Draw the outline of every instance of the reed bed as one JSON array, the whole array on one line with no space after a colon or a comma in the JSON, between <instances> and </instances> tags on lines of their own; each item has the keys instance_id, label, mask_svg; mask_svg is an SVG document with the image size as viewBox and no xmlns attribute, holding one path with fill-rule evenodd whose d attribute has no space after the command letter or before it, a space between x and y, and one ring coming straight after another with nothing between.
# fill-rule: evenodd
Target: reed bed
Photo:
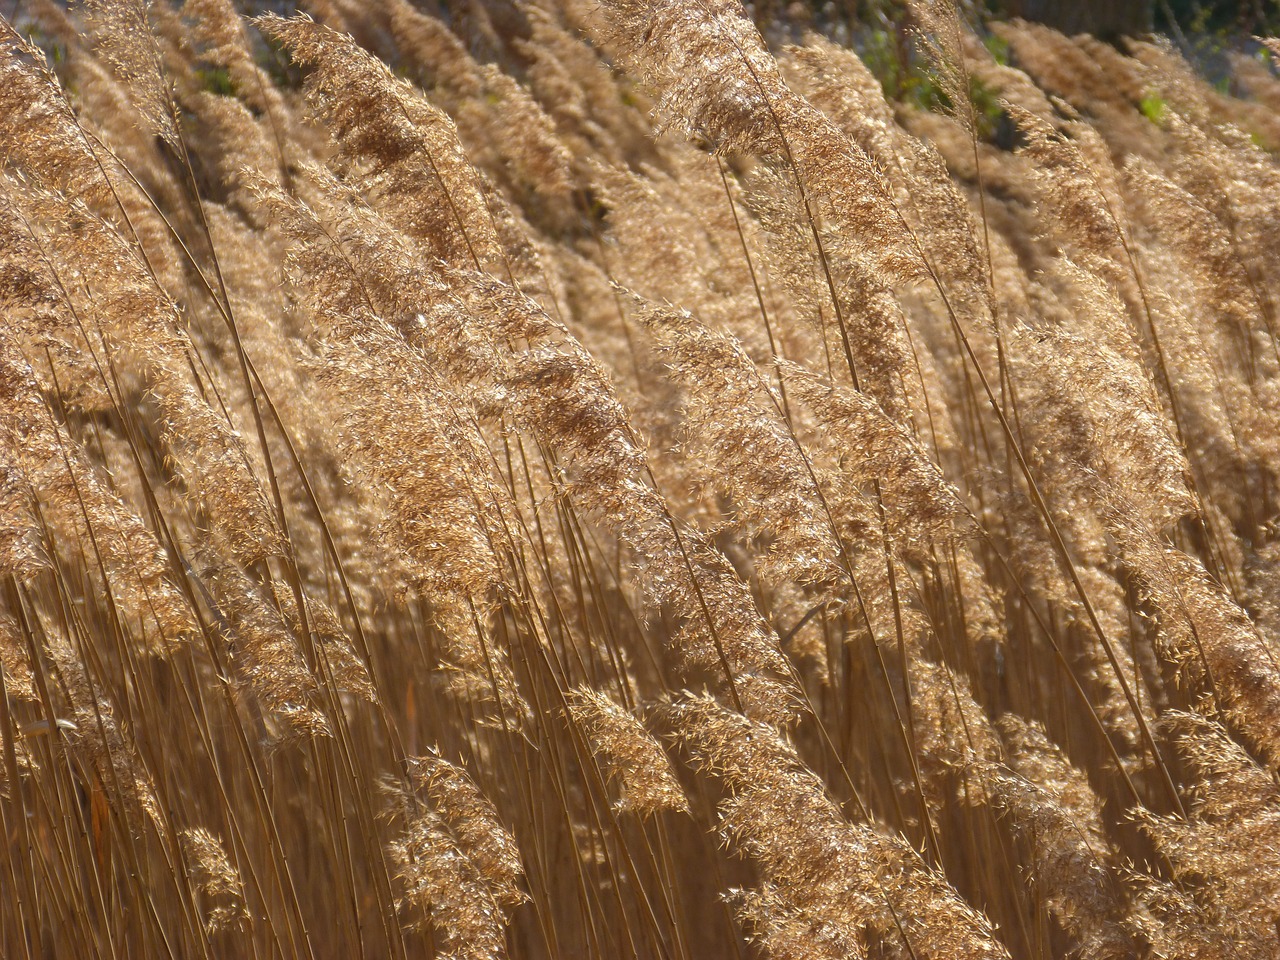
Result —
<instances>
[{"instance_id":1,"label":"reed bed","mask_svg":"<svg viewBox=\"0 0 1280 960\"><path fill-rule=\"evenodd\" d=\"M1280 84L1265 57L1235 59L1229 86L1206 84L1168 43L1070 38L1027 23L971 24L947 2L911 2L913 94L891 102L850 38L795 9L757 23L733 0L306 0L288 16L235 9L229 0L94 0L78 7L28 0L3 25L0 91L0 954L12 958L721 958L926 960L1280 957L1280 164Z\"/></svg>"}]
</instances>

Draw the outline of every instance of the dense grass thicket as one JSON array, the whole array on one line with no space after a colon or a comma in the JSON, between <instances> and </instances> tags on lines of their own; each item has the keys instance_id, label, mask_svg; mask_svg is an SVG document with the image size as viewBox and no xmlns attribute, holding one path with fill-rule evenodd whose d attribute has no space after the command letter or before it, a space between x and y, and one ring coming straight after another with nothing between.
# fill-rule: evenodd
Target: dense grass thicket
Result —
<instances>
[{"instance_id":1,"label":"dense grass thicket","mask_svg":"<svg viewBox=\"0 0 1280 960\"><path fill-rule=\"evenodd\" d=\"M5 958L598 958L828 960L1280 957L1280 85L1265 55L1232 59L1230 84L1209 85L1164 41L1107 44L1018 22L971 27L945 2L912 2L909 48L866 35L852 48L778 12L759 30L734 0L308 0L301 14L241 16L228 0L96 0L81 7L22 0L0 43L0 948Z\"/></svg>"}]
</instances>

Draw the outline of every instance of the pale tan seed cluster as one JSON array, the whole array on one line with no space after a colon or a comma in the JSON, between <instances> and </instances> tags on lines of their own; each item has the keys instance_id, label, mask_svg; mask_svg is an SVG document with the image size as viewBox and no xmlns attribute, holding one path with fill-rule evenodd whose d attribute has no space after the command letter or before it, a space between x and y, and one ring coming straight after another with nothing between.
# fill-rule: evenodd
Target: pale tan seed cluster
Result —
<instances>
[{"instance_id":1,"label":"pale tan seed cluster","mask_svg":"<svg viewBox=\"0 0 1280 960\"><path fill-rule=\"evenodd\" d=\"M272 15L230 0L29 1L0 30L0 956L135 958L772 958L1184 960L1280 957L1280 132L1277 40L1226 61L1228 86L1206 84L1174 45L1149 38L1106 43L1020 22L978 23L948 0L910 0L891 36L835 7L710 0L308 0Z\"/></svg>"}]
</instances>

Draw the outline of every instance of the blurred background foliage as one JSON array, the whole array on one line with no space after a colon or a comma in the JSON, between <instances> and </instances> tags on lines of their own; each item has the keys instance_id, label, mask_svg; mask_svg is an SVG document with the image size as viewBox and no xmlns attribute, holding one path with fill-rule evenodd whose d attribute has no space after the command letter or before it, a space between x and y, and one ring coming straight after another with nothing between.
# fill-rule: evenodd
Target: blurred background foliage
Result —
<instances>
[{"instance_id":1,"label":"blurred background foliage","mask_svg":"<svg viewBox=\"0 0 1280 960\"><path fill-rule=\"evenodd\" d=\"M1280 0L957 0L957 4L973 21L1019 17L1042 22L1068 33L1086 32L1109 38L1153 31L1176 37L1180 34L1197 42L1233 43L1255 35L1280 34ZM748 5L756 14L757 21L766 24L782 18L808 17L828 28L839 24L855 31L873 25L896 27L908 19L906 4L899 0L756 0Z\"/></svg>"},{"instance_id":2,"label":"blurred background foliage","mask_svg":"<svg viewBox=\"0 0 1280 960\"><path fill-rule=\"evenodd\" d=\"M1089 33L1124 50L1126 37L1163 36L1222 93L1235 93L1229 56L1242 53L1269 62L1270 56L1256 38L1280 35L1280 0L953 0L999 63L1009 62L1007 47L985 26L993 22L1017 18L1040 22L1068 34ZM947 106L946 98L916 46L912 16L904 0L743 0L770 43L800 42L810 28L853 47L881 82L888 99L933 111ZM999 140L1004 127L1000 105L981 86L971 90L983 140ZM1156 98L1139 106L1148 119L1158 123L1164 104Z\"/></svg>"}]
</instances>

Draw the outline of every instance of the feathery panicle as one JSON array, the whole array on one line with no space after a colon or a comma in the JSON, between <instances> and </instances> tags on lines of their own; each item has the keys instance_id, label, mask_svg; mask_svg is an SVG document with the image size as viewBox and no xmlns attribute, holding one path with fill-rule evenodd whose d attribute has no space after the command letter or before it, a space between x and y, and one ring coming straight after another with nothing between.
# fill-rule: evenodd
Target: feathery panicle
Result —
<instances>
[{"instance_id":1,"label":"feathery panicle","mask_svg":"<svg viewBox=\"0 0 1280 960\"><path fill-rule=\"evenodd\" d=\"M526 87L493 64L479 64L458 38L439 20L416 9L405 0L388 0L391 28L401 48L418 72L434 103L449 113L458 127L458 135L472 163L488 171L501 173L499 182L521 199L523 207L541 221L547 213L563 218L573 187L570 169L573 162L552 121Z\"/></svg>"},{"instance_id":2,"label":"feathery panicle","mask_svg":"<svg viewBox=\"0 0 1280 960\"><path fill-rule=\"evenodd\" d=\"M0 613L0 668L3 672L5 695L20 700L32 702L38 699L32 662L16 620L6 613Z\"/></svg>"},{"instance_id":3,"label":"feathery panicle","mask_svg":"<svg viewBox=\"0 0 1280 960\"><path fill-rule=\"evenodd\" d=\"M1074 105L1104 105L1121 111L1129 109L1142 95L1140 72L1131 61L1125 77L1106 69L1105 53L1087 49L1094 39L1068 37L1043 24L1020 21L994 24L995 33L1008 44L1017 64L1033 78L1037 86L1051 96L1063 98Z\"/></svg>"},{"instance_id":4,"label":"feathery panicle","mask_svg":"<svg viewBox=\"0 0 1280 960\"><path fill-rule=\"evenodd\" d=\"M962 124L970 136L976 138L978 134L973 104L965 43L965 28L954 0L910 0L909 8L916 23L916 40L929 58L942 92L946 95L948 112Z\"/></svg>"},{"instance_id":5,"label":"feathery panicle","mask_svg":"<svg viewBox=\"0 0 1280 960\"><path fill-rule=\"evenodd\" d=\"M910 418L908 399L913 392L907 385L911 378L911 353L904 310L883 278L862 264L848 242L855 234L823 219L820 226L804 212L805 202L778 165L766 161L750 180L746 200L760 222L766 243L765 260L785 285L806 319L818 326L829 375L854 384L876 399L892 417L905 423ZM821 246L816 248L813 239L816 230Z\"/></svg>"},{"instance_id":6,"label":"feathery panicle","mask_svg":"<svg viewBox=\"0 0 1280 960\"><path fill-rule=\"evenodd\" d=\"M88 576L106 592L132 626L140 630L154 652L169 652L171 644L193 633L194 623L184 598L169 578L169 565L158 542L142 521L102 480L83 451L41 398L30 367L14 356L12 346L0 345L0 438L21 472L23 485L32 492L48 538L42 546L48 555L59 554L85 567Z\"/></svg>"},{"instance_id":7,"label":"feathery panicle","mask_svg":"<svg viewBox=\"0 0 1280 960\"><path fill-rule=\"evenodd\" d=\"M974 760L991 760L1000 756L1001 750L997 733L982 707L974 698L969 683L963 675L957 676L948 665L934 662L917 655L909 662L910 700L914 724L912 746L918 755L917 761L924 783L922 788L942 805L952 773L961 772Z\"/></svg>"},{"instance_id":8,"label":"feathery panicle","mask_svg":"<svg viewBox=\"0 0 1280 960\"><path fill-rule=\"evenodd\" d=\"M40 533L33 507L33 492L26 482L22 470L17 437L6 435L11 427L8 418L0 418L0 427L6 431L0 435L0 573L12 576L20 581L28 579L48 567L48 560L44 557L40 547Z\"/></svg>"},{"instance_id":9,"label":"feathery panicle","mask_svg":"<svg viewBox=\"0 0 1280 960\"><path fill-rule=\"evenodd\" d=\"M1167 178L1135 159L1125 166L1124 173L1127 185L1139 198L1153 226L1180 256L1183 277L1188 279L1206 307L1214 310L1220 323L1247 328L1256 319L1257 301L1238 250L1214 211L1203 206L1199 200Z\"/></svg>"},{"instance_id":10,"label":"feathery panicle","mask_svg":"<svg viewBox=\"0 0 1280 960\"><path fill-rule=\"evenodd\" d=\"M670 603L682 625L670 642L689 666L715 675L748 709L781 720L795 715L787 662L765 625L748 590L721 553L699 532L680 524L659 493L633 476L645 467L646 456L636 443L630 420L600 363L566 332L561 347L539 346L512 355L509 374L500 385L516 421L566 456L564 480L579 502L608 526L633 553L646 592L657 602ZM472 285L470 303L496 306L508 337L543 338L558 327L532 302L514 295L502 284Z\"/></svg>"},{"instance_id":11,"label":"feathery panicle","mask_svg":"<svg viewBox=\"0 0 1280 960\"><path fill-rule=\"evenodd\" d=\"M487 477L487 454L468 423L468 412L457 397L431 373L423 359L392 332L371 322L369 331L351 346L335 343L327 349L320 381L332 390L344 413L342 444L353 469L369 477L387 501L386 537L403 553L410 585L430 597L472 596L480 607L486 605L502 579L495 541L501 529L494 498L499 495Z\"/></svg>"},{"instance_id":12,"label":"feathery panicle","mask_svg":"<svg viewBox=\"0 0 1280 960\"><path fill-rule=\"evenodd\" d=\"M243 880L218 838L205 828L192 828L181 831L182 849L191 869L193 883L204 901L201 905L206 930L210 935L240 929L248 919Z\"/></svg>"},{"instance_id":13,"label":"feathery panicle","mask_svg":"<svg viewBox=\"0 0 1280 960\"><path fill-rule=\"evenodd\" d=\"M298 135L294 118L285 103L281 91L276 88L269 73L256 63L244 23L230 0L184 0L182 11L192 22L194 40L200 45L199 54L202 59L226 71L236 97L243 101L256 116L264 115L272 130L277 148L282 151L290 149L290 141Z\"/></svg>"},{"instance_id":14,"label":"feathery panicle","mask_svg":"<svg viewBox=\"0 0 1280 960\"><path fill-rule=\"evenodd\" d=\"M425 801L409 791L398 797L404 808L405 829L387 848L396 865L398 879L402 887L401 909L416 913L415 922L440 933L450 956L463 960L498 960L507 956L502 906L517 903L524 897L516 885L522 869L514 841L497 820L493 810L464 771L436 756L420 757L411 770L415 787L428 795Z\"/></svg>"},{"instance_id":15,"label":"feathery panicle","mask_svg":"<svg viewBox=\"0 0 1280 960\"><path fill-rule=\"evenodd\" d=\"M378 490L383 509L382 535L385 549L400 570L403 582L394 586L401 599L411 591L430 601L444 646L450 689L465 699L496 704L499 714L513 720L527 712L505 651L488 637L485 623L503 588L502 559L511 545L504 542L512 527L504 518L505 491L492 479L487 451L465 404L431 373L425 359L391 331L372 318L354 343L329 345L320 378L344 410L340 443L352 472Z\"/></svg>"},{"instance_id":16,"label":"feathery panicle","mask_svg":"<svg viewBox=\"0 0 1280 960\"><path fill-rule=\"evenodd\" d=\"M175 119L176 112L157 41L151 26L151 5L149 0L83 0L99 55L110 67L117 80L127 88L135 106L151 127L153 132L176 150L180 141Z\"/></svg>"},{"instance_id":17,"label":"feathery panicle","mask_svg":"<svg viewBox=\"0 0 1280 960\"><path fill-rule=\"evenodd\" d=\"M309 629L317 660L317 672L330 681L335 689L370 704L378 703L377 693L367 667L356 650L353 642L336 611L321 599L304 595L306 623L299 617L294 594L278 581L272 581L270 585L271 601L292 634L301 638L305 629Z\"/></svg>"},{"instance_id":18,"label":"feathery panicle","mask_svg":"<svg viewBox=\"0 0 1280 960\"><path fill-rule=\"evenodd\" d=\"M1210 708L1223 711L1272 764L1280 763L1280 671L1274 650L1265 641L1245 611L1238 606L1209 575L1200 561L1168 544L1118 509L1108 522L1124 560L1158 615L1157 646L1197 695L1209 697Z\"/></svg>"},{"instance_id":19,"label":"feathery panicle","mask_svg":"<svg viewBox=\"0 0 1280 960\"><path fill-rule=\"evenodd\" d=\"M795 905L773 885L766 882L755 889L731 889L725 898L735 909L735 913L750 938L770 960L860 960L867 955L860 941L851 935L851 931Z\"/></svg>"},{"instance_id":20,"label":"feathery panicle","mask_svg":"<svg viewBox=\"0 0 1280 960\"><path fill-rule=\"evenodd\" d=\"M972 521L955 488L948 483L937 465L902 426L891 420L874 400L859 391L839 388L795 364L783 363L780 368L793 394L813 412L833 448L841 451L841 467L856 485L879 483L879 499L886 513L885 527L894 542L909 550L915 545L942 542L968 532Z\"/></svg>"},{"instance_id":21,"label":"feathery panicle","mask_svg":"<svg viewBox=\"0 0 1280 960\"><path fill-rule=\"evenodd\" d=\"M1275 862L1280 843L1280 797L1272 774L1258 766L1218 725L1204 717L1174 712L1161 724L1180 752L1203 777L1187 821L1176 817L1159 817L1140 810L1135 819L1171 864L1175 880L1195 906L1181 913L1200 914L1220 931L1219 936L1247 955L1268 952L1273 941L1280 907L1280 875Z\"/></svg>"},{"instance_id":22,"label":"feathery panicle","mask_svg":"<svg viewBox=\"0 0 1280 960\"><path fill-rule=\"evenodd\" d=\"M1175 429L1163 411L1146 371L1129 356L1111 348L1098 336L1087 337L1064 328L1031 329L1018 325L1009 338L1017 359L1022 403L1037 416L1026 428L1047 468L1052 470L1059 495L1068 498L1070 490L1105 484L1131 492L1131 504L1154 524L1166 524L1194 511L1196 505L1188 488L1189 466L1178 444ZM1093 309L1099 311L1110 300L1094 293Z\"/></svg>"},{"instance_id":23,"label":"feathery panicle","mask_svg":"<svg viewBox=\"0 0 1280 960\"><path fill-rule=\"evenodd\" d=\"M1025 142L1019 152L1034 163L1032 170L1040 195L1055 215L1052 221L1077 252L1077 259L1113 283L1126 279L1124 263L1127 240L1124 223L1115 204L1115 192L1107 190L1106 178L1089 152L1105 151L1096 133L1080 122L1069 128L1073 138L1031 113L1009 103L1008 110Z\"/></svg>"},{"instance_id":24,"label":"feathery panicle","mask_svg":"<svg viewBox=\"0 0 1280 960\"><path fill-rule=\"evenodd\" d=\"M472 861L500 903L513 906L526 898L518 887L524 868L515 840L502 824L495 808L463 769L433 754L411 760L409 770L415 788L425 792L435 813L456 839L462 852Z\"/></svg>"},{"instance_id":25,"label":"feathery panicle","mask_svg":"<svg viewBox=\"0 0 1280 960\"><path fill-rule=\"evenodd\" d=\"M969 907L941 877L928 870L905 841L881 835L868 827L849 823L826 795L822 784L776 731L731 712L711 699L689 697L670 707L678 739L697 765L724 782L731 795L720 806L721 832L734 847L753 859L786 907L867 948L874 944L893 950L900 946L916 957L1007 957L1007 951L994 939L987 921Z\"/></svg>"},{"instance_id":26,"label":"feathery panicle","mask_svg":"<svg viewBox=\"0 0 1280 960\"><path fill-rule=\"evenodd\" d=\"M680 125L686 132L706 137L722 148L761 153L782 153L785 149L773 101L784 90L777 66L739 4L730 0L699 0L692 4L629 0L605 4L598 27L607 43L616 44L631 65L663 96L658 108L666 123Z\"/></svg>"},{"instance_id":27,"label":"feathery panicle","mask_svg":"<svg viewBox=\"0 0 1280 960\"><path fill-rule=\"evenodd\" d=\"M420 11L406 0L386 0L389 24L401 51L413 60L414 66L423 73L424 88L445 87L460 103L483 92L483 84L479 76L479 65L468 51L464 42L441 20Z\"/></svg>"},{"instance_id":28,"label":"feathery panicle","mask_svg":"<svg viewBox=\"0 0 1280 960\"><path fill-rule=\"evenodd\" d=\"M30 285L20 305L31 310L32 340L60 340L75 333L80 346L92 359L92 370L117 405L126 402L117 369L129 367L134 360L143 372L144 383L162 410L164 435L184 469L191 496L241 558L249 562L284 549L243 440L232 425L209 405L204 385L193 373L190 342L180 325L178 307L161 288L138 247L124 239L112 226L79 204L55 193L29 189L10 192L6 198L28 232L26 275ZM85 251L92 249L94 257L85 263Z\"/></svg>"},{"instance_id":29,"label":"feathery panicle","mask_svg":"<svg viewBox=\"0 0 1280 960\"><path fill-rule=\"evenodd\" d=\"M574 722L583 728L590 745L610 781L618 783L621 794L616 804L618 810L646 816L665 810L689 813L688 801L659 742L635 716L604 694L584 686L570 691L569 712Z\"/></svg>"},{"instance_id":30,"label":"feathery panicle","mask_svg":"<svg viewBox=\"0 0 1280 960\"><path fill-rule=\"evenodd\" d=\"M8 613L0 609L0 691L9 704L38 703L39 695L36 686L32 660L17 623ZM25 742L25 731L11 720L10 725L0 725L0 798L10 798L12 775L8 763L7 752L12 748L15 771L19 777L40 774L39 765L31 755Z\"/></svg>"},{"instance_id":31,"label":"feathery panicle","mask_svg":"<svg viewBox=\"0 0 1280 960\"><path fill-rule=\"evenodd\" d=\"M770 585L792 582L822 585L841 577L832 521L824 516L820 493L803 449L786 426L778 399L736 339L703 326L687 312L656 306L637 297L633 316L650 333L687 392L684 423L692 447L706 462L699 469L700 481L727 497L731 524L769 544L759 561L759 575Z\"/></svg>"},{"instance_id":32,"label":"feathery panicle","mask_svg":"<svg viewBox=\"0 0 1280 960\"><path fill-rule=\"evenodd\" d=\"M804 195L814 197L824 215L831 215L866 265L887 280L906 281L920 277L924 270L882 173L862 150L844 137L822 113L785 86L775 61L735 0L697 0L692 5L666 0L611 0L602 8L609 13L607 25L593 24L607 42L616 43L630 65L663 94L658 110L689 133L708 138L720 149L784 158ZM807 218L812 221L820 212L811 208Z\"/></svg>"},{"instance_id":33,"label":"feathery panicle","mask_svg":"<svg viewBox=\"0 0 1280 960\"><path fill-rule=\"evenodd\" d=\"M54 75L47 65L44 52L30 42L19 38L6 21L0 27L3 32L3 63L0 67L0 131L7 147L7 162L42 185L63 190L93 206L111 202L110 186L84 132Z\"/></svg>"},{"instance_id":34,"label":"feathery panicle","mask_svg":"<svg viewBox=\"0 0 1280 960\"><path fill-rule=\"evenodd\" d=\"M463 153L453 121L352 40L303 16L289 20L266 14L255 21L266 36L289 49L296 62L310 69L306 82L307 100L326 125L339 147L339 157L346 174L363 182L364 190L404 232L422 242L435 256L453 264L481 266L500 263L502 255L477 174Z\"/></svg>"},{"instance_id":35,"label":"feathery panicle","mask_svg":"<svg viewBox=\"0 0 1280 960\"><path fill-rule=\"evenodd\" d=\"M44 652L56 673L59 697L59 720L55 722L59 736L64 736L71 752L83 766L83 778L107 796L127 829L139 836L148 823L158 831L165 832L165 818L151 773L144 764L135 741L118 717L116 708L84 666L82 638L75 642L59 630L51 618L46 617L40 622L45 634Z\"/></svg>"},{"instance_id":36,"label":"feathery panicle","mask_svg":"<svg viewBox=\"0 0 1280 960\"><path fill-rule=\"evenodd\" d=\"M220 621L232 660L247 687L282 729L269 731L271 736L282 740L294 737L323 737L332 735L331 724L316 703L320 694L316 679L299 640L289 628L279 609L272 603L276 590L269 596L237 569L226 563L208 569L204 579L215 607L212 612Z\"/></svg>"},{"instance_id":37,"label":"feathery panicle","mask_svg":"<svg viewBox=\"0 0 1280 960\"><path fill-rule=\"evenodd\" d=\"M1086 778L1037 727L1013 715L1006 715L998 722L1008 756L1007 765L994 762L976 763L973 770L988 801L1030 849L1033 882L1046 908L1073 938L1072 955L1091 960L1116 960L1138 954L1143 941L1130 916L1133 908L1121 874L1118 854L1105 831L1100 800Z\"/></svg>"}]
</instances>

